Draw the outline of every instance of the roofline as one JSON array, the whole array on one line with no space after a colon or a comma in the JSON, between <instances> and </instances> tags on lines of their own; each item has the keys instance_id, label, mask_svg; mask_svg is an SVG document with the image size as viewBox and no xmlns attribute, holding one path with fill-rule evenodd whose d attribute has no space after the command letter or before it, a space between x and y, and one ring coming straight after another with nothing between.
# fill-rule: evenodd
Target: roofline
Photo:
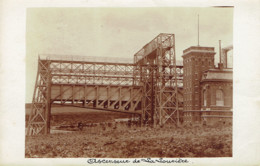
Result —
<instances>
[{"instance_id":1,"label":"roofline","mask_svg":"<svg viewBox=\"0 0 260 166\"><path fill-rule=\"evenodd\" d=\"M182 57L186 56L192 53L211 53L209 54L214 55L217 53L215 51L211 51L197 50L192 50L190 51L189 51L183 54Z\"/></svg>"},{"instance_id":2,"label":"roofline","mask_svg":"<svg viewBox=\"0 0 260 166\"><path fill-rule=\"evenodd\" d=\"M234 79L204 79L200 81L201 83L206 82L231 82L232 84L233 80Z\"/></svg>"},{"instance_id":3,"label":"roofline","mask_svg":"<svg viewBox=\"0 0 260 166\"><path fill-rule=\"evenodd\" d=\"M207 72L214 72L223 73L224 72L233 73L233 68L227 69L220 69L217 68L213 69L209 69L204 72L204 73Z\"/></svg>"}]
</instances>

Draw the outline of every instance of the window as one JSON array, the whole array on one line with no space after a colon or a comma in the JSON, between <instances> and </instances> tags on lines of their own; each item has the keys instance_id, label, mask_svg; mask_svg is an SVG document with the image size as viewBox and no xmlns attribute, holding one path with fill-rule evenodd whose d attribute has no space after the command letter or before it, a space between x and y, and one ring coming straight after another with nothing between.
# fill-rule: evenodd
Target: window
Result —
<instances>
[{"instance_id":1,"label":"window","mask_svg":"<svg viewBox=\"0 0 260 166\"><path fill-rule=\"evenodd\" d=\"M206 106L207 106L207 94L205 89L203 92L203 105Z\"/></svg>"},{"instance_id":2,"label":"window","mask_svg":"<svg viewBox=\"0 0 260 166\"><path fill-rule=\"evenodd\" d=\"M219 106L224 106L224 98L223 91L219 89L217 90L216 91L216 105Z\"/></svg>"}]
</instances>

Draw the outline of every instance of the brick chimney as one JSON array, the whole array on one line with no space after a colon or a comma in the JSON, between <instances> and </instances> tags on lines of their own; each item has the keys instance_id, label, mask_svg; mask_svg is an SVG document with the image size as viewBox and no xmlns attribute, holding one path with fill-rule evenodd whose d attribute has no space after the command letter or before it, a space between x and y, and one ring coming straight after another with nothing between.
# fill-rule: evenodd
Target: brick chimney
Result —
<instances>
[{"instance_id":1,"label":"brick chimney","mask_svg":"<svg viewBox=\"0 0 260 166\"><path fill-rule=\"evenodd\" d=\"M221 71L222 69L223 71L224 67L223 63L218 63L218 67Z\"/></svg>"}]
</instances>

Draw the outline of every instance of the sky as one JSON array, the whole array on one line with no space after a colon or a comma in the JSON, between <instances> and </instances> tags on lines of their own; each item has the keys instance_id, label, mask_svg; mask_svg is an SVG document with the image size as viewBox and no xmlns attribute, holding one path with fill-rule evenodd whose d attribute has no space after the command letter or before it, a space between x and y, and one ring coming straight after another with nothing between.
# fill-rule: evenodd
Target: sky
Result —
<instances>
[{"instance_id":1,"label":"sky","mask_svg":"<svg viewBox=\"0 0 260 166\"><path fill-rule=\"evenodd\" d=\"M39 54L50 54L80 56L107 57L128 58L133 59L133 55L160 33L171 33L175 34L175 42L176 56L177 60L182 60L182 54L183 50L191 46L196 46L198 43L198 14L199 16L199 35L200 46L204 46L215 47L215 65L219 59L219 40L221 40L223 47L233 44L233 8L222 8L204 7L205 8L170 7L166 8L152 7L146 8L28 8L26 16L26 103L31 103L37 71L37 60Z\"/></svg>"}]
</instances>

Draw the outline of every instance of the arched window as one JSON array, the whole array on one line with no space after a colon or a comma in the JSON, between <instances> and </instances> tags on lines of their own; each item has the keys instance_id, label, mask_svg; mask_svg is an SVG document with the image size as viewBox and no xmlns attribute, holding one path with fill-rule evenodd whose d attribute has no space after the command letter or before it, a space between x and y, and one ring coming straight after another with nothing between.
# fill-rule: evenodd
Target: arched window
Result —
<instances>
[{"instance_id":1,"label":"arched window","mask_svg":"<svg viewBox=\"0 0 260 166\"><path fill-rule=\"evenodd\" d=\"M224 106L224 95L222 90L218 89L217 91L216 89L216 105L219 106Z\"/></svg>"},{"instance_id":2,"label":"arched window","mask_svg":"<svg viewBox=\"0 0 260 166\"><path fill-rule=\"evenodd\" d=\"M203 106L207 106L207 94L205 89L203 92Z\"/></svg>"}]
</instances>

